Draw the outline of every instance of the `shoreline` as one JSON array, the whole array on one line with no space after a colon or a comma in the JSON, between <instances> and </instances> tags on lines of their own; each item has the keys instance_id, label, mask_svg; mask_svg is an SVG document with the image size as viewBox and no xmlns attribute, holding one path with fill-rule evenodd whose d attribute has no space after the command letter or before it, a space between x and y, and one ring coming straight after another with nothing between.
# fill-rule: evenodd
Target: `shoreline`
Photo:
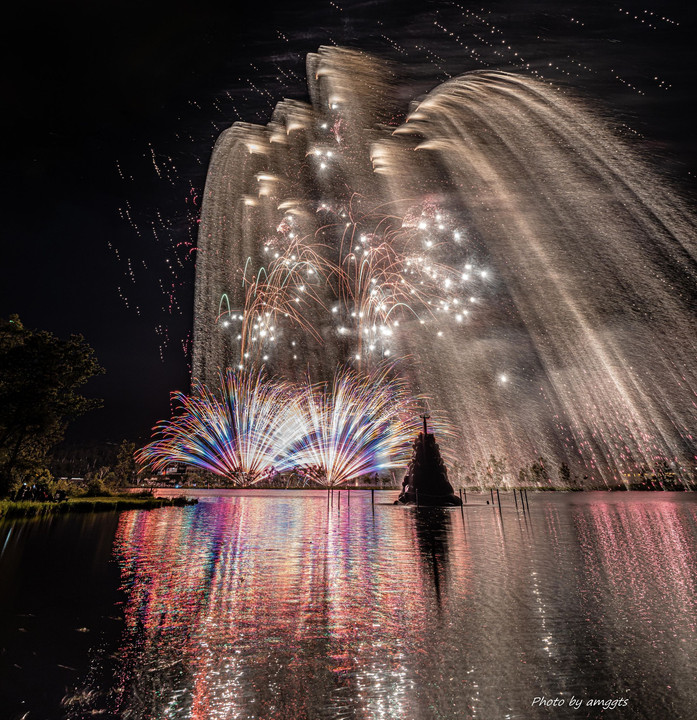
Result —
<instances>
[{"instance_id":1,"label":"shoreline","mask_svg":"<svg viewBox=\"0 0 697 720\"><path fill-rule=\"evenodd\" d=\"M309 487L305 486L271 487L258 485L238 486L233 487L225 486L189 486L153 485L147 487L148 490L157 491L179 491L183 492L196 491L220 490L229 491L249 491L253 490L276 491L316 491L354 491L401 492L401 487L382 487L337 485L332 488L328 486L319 486ZM502 493L522 490L533 493L555 493L618 492L696 492L697 490L686 486L682 487L661 488L623 487L601 488L565 488L520 486L505 488L492 486L484 488L477 486L453 486L456 493L461 489L465 492L475 494L483 494L498 490ZM132 491L140 489L133 486Z\"/></svg>"},{"instance_id":2,"label":"shoreline","mask_svg":"<svg viewBox=\"0 0 697 720\"><path fill-rule=\"evenodd\" d=\"M116 511L135 509L148 510L174 506L179 507L195 504L199 501L183 497L130 497L126 494L116 496L104 496L71 498L63 502L41 501L22 501L0 500L0 518L35 517L59 514Z\"/></svg>"},{"instance_id":3,"label":"shoreline","mask_svg":"<svg viewBox=\"0 0 697 720\"><path fill-rule=\"evenodd\" d=\"M0 520L7 518L29 518L76 513L120 511L136 509L149 510L165 507L181 507L198 504L196 495L208 492L222 492L291 491L330 492L332 488L320 487L311 488L305 487L273 488L263 487L182 487L154 486L148 490L167 494L144 496L136 495L138 488L133 488L123 494L112 496L80 497L72 498L62 502L44 501L22 501L0 500ZM611 492L609 493L626 492L618 489L588 490L545 488L526 488L530 491L547 494ZM338 486L332 489L338 492L355 491L368 492L372 491L399 493L399 488L346 487ZM652 493L656 492L681 493L692 491L687 488L683 490L653 490L636 488L630 492ZM478 496L489 496L491 489L467 488L466 492ZM511 489L499 492L510 494ZM177 492L177 496L170 496L171 492Z\"/></svg>"}]
</instances>

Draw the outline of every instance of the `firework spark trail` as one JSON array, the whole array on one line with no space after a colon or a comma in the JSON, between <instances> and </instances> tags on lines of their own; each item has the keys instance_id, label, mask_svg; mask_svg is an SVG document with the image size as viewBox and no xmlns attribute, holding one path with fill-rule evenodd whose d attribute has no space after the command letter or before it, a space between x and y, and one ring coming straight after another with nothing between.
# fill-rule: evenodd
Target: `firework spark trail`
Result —
<instances>
[{"instance_id":1,"label":"firework spark trail","mask_svg":"<svg viewBox=\"0 0 697 720\"><path fill-rule=\"evenodd\" d=\"M341 323L337 329L341 336L350 332L344 325L354 325L353 335L357 340L358 360L363 359L362 347L366 346L371 353L379 344L383 350L372 354L373 364L392 353L386 343L403 319L433 319L436 312L453 310L458 323L469 313L458 293L470 277L449 265L437 261L434 256L445 243L431 235L430 225L444 229L442 216L422 203L412 203L404 216L388 215L384 206L374 207L362 215L352 213L354 194L347 213L350 221L322 225L315 233L314 238L297 236L285 221L278 227L283 237L269 239L264 246L264 254L273 253L274 260L250 277L251 257L245 264L242 283L247 287L241 334L240 366L249 359L258 360L270 347L264 337L275 343L281 324L289 324L306 332L320 343L325 343L315 325L318 315L326 324L330 310ZM342 237L338 250L316 239L328 233ZM409 205L409 200L403 198L390 204ZM218 321L224 318L219 309Z\"/></svg>"},{"instance_id":2,"label":"firework spark trail","mask_svg":"<svg viewBox=\"0 0 697 720\"><path fill-rule=\"evenodd\" d=\"M246 292L241 339L240 362L249 356L248 348L253 347L256 360L263 351L265 338L269 337L269 342L275 342L277 328L285 318L292 325L303 329L321 342L322 339L304 313L308 307L328 311L318 290L326 285L330 275L336 271L335 267L321 255L321 246L308 242L304 239L292 238L282 253L274 252L275 258L269 265L268 272L264 266L250 279L247 275L247 264L243 278ZM273 251L273 245L267 244L264 252Z\"/></svg>"},{"instance_id":3,"label":"firework spark trail","mask_svg":"<svg viewBox=\"0 0 697 720\"><path fill-rule=\"evenodd\" d=\"M368 474L406 465L411 443L420 430L419 399L414 398L405 381L392 377L395 368L389 365L367 375L360 375L350 368L338 369L329 392L324 384L312 384L308 377L302 393L304 401L298 405L303 429L302 440L291 447L284 468L303 466L309 468L319 483L332 487ZM447 432L445 426L439 425L439 432Z\"/></svg>"},{"instance_id":4,"label":"firework spark trail","mask_svg":"<svg viewBox=\"0 0 697 720\"><path fill-rule=\"evenodd\" d=\"M176 462L198 467L227 478L235 484L250 484L259 480L263 472L272 467L290 444L297 441L300 426L297 420L295 389L288 383L268 378L262 370L240 373L230 370L220 378L222 399L218 399L211 390L201 383L195 382L190 396L174 392L173 399L181 404L173 420L160 423L155 429L162 437L142 448L137 455L138 461L159 471Z\"/></svg>"},{"instance_id":5,"label":"firework spark trail","mask_svg":"<svg viewBox=\"0 0 697 720\"><path fill-rule=\"evenodd\" d=\"M160 423L155 430L161 437L140 450L137 456L139 462L159 470L178 462L203 469L224 477L238 485L248 485L259 481L265 473L303 468L309 476L321 484L335 486L367 474L406 464L410 444L420 429L418 414L422 398L414 398L405 381L393 377L395 366L384 366L372 373L361 375L350 369L338 369L330 391L325 384L313 384L308 376L303 387L268 377L263 370L229 370L221 379L221 400L203 384L195 382L191 396L175 392L174 399L181 404L173 420ZM439 433L451 434L447 424L435 422Z\"/></svg>"},{"instance_id":6,"label":"firework spark trail","mask_svg":"<svg viewBox=\"0 0 697 720\"><path fill-rule=\"evenodd\" d=\"M423 208L413 208L402 218L380 218L372 232L360 232L359 242L342 260L345 270L343 277L345 281L341 293L347 306L353 303L365 328L388 323L394 313L402 318L432 316L436 305L448 305L448 300L463 281L462 274L452 266L438 262L428 251L437 252L442 242L431 240L424 232L427 224L423 219L416 223L413 216L424 217ZM396 220L400 229L394 229L389 222ZM384 224L388 226L383 230L379 227ZM360 226L370 224L362 221ZM456 306L460 301L454 298Z\"/></svg>"}]
</instances>

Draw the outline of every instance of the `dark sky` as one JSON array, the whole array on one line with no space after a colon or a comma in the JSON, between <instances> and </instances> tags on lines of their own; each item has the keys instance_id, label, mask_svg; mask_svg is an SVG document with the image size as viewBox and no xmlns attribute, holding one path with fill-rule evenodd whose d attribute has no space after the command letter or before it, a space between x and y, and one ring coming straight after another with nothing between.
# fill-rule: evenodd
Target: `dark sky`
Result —
<instances>
[{"instance_id":1,"label":"dark sky","mask_svg":"<svg viewBox=\"0 0 697 720\"><path fill-rule=\"evenodd\" d=\"M322 44L338 43L365 48L403 65L404 103L453 75L483 67L527 72L576 89L614 119L616 125L694 204L697 151L693 127L694 14L678 3L538 2L402 2L208 3L110 2L25 3L4 17L3 139L3 258L0 268L0 314L18 313L27 326L47 329L61 336L80 332L96 350L107 374L89 384L88 393L104 398L104 408L75 424L73 440L146 438L152 424L169 415L169 391L187 387L198 198L215 136L235 120L267 123L274 103L286 96L304 98L304 56Z\"/></svg>"}]
</instances>

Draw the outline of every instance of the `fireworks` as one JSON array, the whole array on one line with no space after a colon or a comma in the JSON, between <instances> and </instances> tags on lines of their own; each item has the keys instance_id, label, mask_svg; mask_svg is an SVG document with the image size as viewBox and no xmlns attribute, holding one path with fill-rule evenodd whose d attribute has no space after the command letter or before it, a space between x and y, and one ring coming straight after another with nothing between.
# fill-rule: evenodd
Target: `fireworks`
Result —
<instances>
[{"instance_id":1,"label":"fireworks","mask_svg":"<svg viewBox=\"0 0 697 720\"><path fill-rule=\"evenodd\" d=\"M246 287L245 306L240 342L240 361L244 359L250 346L257 356L276 340L276 328L284 318L320 340L319 335L303 313L306 307L325 307L317 289L322 287L333 270L332 265L323 258L319 247L295 237L290 233L289 241L281 252L273 252L274 258L267 268L263 266L252 278L248 277L249 262L245 265L243 283ZM272 249L267 244L264 251L268 252Z\"/></svg>"},{"instance_id":2,"label":"fireworks","mask_svg":"<svg viewBox=\"0 0 697 720\"><path fill-rule=\"evenodd\" d=\"M308 58L309 106L295 101L280 103L267 127L237 123L221 135L212 158L202 210L196 285L193 375L208 383L221 366L245 367L262 362L296 382L307 366L315 379L329 380L340 365L371 372L386 358L413 358L399 367L415 388L431 393L438 409L462 432L457 454L466 462L495 455L520 466L540 455L575 465L575 472L614 485L639 467L665 460L685 468L694 464L694 353L689 338L694 337L694 218L605 126L595 111L530 78L497 72L472 72L444 83L411 108L404 122L386 112L396 103L390 68L358 51L324 47ZM342 462L325 443L315 454L332 481ZM218 308L223 294L236 310L221 316ZM315 399L317 415L325 412L323 400Z\"/></svg>"},{"instance_id":3,"label":"fireworks","mask_svg":"<svg viewBox=\"0 0 697 720\"><path fill-rule=\"evenodd\" d=\"M344 355L331 348L330 353L338 365L350 360L361 361L369 369L394 353L392 339L402 322L417 321L421 324L445 322L460 323L470 313L472 285L487 278L487 271L481 268L475 276L471 261L455 267L438 261L441 247L452 247L461 237L460 231L452 229L452 221L432 203L415 203L402 215L391 214L385 205L372 207L368 200L355 196L346 208L332 211L326 204L320 208L321 215L336 214L332 221L320 226L312 235L300 232L301 221L291 216L284 216L276 229L276 236L267 239L262 247L265 264L256 269L251 257L247 258L241 271L243 292L236 295L243 303L243 311L232 310L228 293L221 294L216 317L217 330L236 339L238 350L226 351L220 359L244 366L269 360L276 362L291 336L311 338L321 345L326 344L326 329L331 328L344 340ZM320 242L319 237L339 238L332 244ZM364 213L358 210L359 203L369 207Z\"/></svg>"},{"instance_id":4,"label":"fireworks","mask_svg":"<svg viewBox=\"0 0 697 720\"><path fill-rule=\"evenodd\" d=\"M455 268L437 261L437 254L446 226L444 217L427 204L410 207L403 217L386 214L386 207L379 207L362 217L351 217L351 250L340 258L342 272L338 274L341 281L339 293L348 323L354 326L358 357L377 351L376 356L389 356L392 352L391 340L401 322L415 320L422 322L435 319L437 313L447 313L466 302L457 296L470 277Z\"/></svg>"},{"instance_id":5,"label":"fireworks","mask_svg":"<svg viewBox=\"0 0 697 720\"><path fill-rule=\"evenodd\" d=\"M138 452L137 460L159 471L176 462L198 467L224 477L235 485L249 485L276 471L302 469L305 474L323 485L335 486L368 474L405 464L410 444L420 427L418 416L420 399L411 395L405 382L392 377L393 367L384 367L372 373L361 375L350 369L338 369L330 391L324 384L313 384L308 376L304 385L295 385L268 377L263 370L229 370L221 379L221 398L216 397L205 385L196 382L190 397L178 392L173 396L181 404L173 420L159 424L155 431L162 436Z\"/></svg>"},{"instance_id":6,"label":"fireworks","mask_svg":"<svg viewBox=\"0 0 697 720\"><path fill-rule=\"evenodd\" d=\"M404 382L390 377L391 369L387 368L362 376L350 369L339 370L335 376L330 391L323 385L312 385L309 380L302 390L303 402L298 403L303 431L302 440L291 448L286 464L290 467L299 465L314 469L314 479L328 486L335 486L365 475L406 464L410 443L419 430L418 407Z\"/></svg>"},{"instance_id":7,"label":"fireworks","mask_svg":"<svg viewBox=\"0 0 697 720\"><path fill-rule=\"evenodd\" d=\"M221 379L221 398L216 397L209 388L198 382L194 383L191 396L174 392L173 398L181 404L173 420L160 423L155 430L162 436L137 453L138 462L151 465L155 470L161 470L176 462L198 467L224 477L234 484L245 485L258 481L264 471L272 467L285 448L299 440L296 402L294 389L286 383L266 377L264 371L242 373L229 370Z\"/></svg>"}]
</instances>

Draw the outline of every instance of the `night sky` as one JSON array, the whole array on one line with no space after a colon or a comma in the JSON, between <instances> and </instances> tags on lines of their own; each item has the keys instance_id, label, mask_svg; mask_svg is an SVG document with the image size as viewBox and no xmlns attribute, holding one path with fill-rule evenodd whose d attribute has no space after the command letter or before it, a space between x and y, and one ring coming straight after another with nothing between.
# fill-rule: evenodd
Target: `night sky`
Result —
<instances>
[{"instance_id":1,"label":"night sky","mask_svg":"<svg viewBox=\"0 0 697 720\"><path fill-rule=\"evenodd\" d=\"M146 438L153 423L169 415L169 391L188 387L196 224L207 164L217 134L236 120L266 124L275 103L284 97L305 98L304 56L326 43L367 49L400 65L404 104L453 75L484 67L527 73L573 89L596 105L694 207L697 154L693 121L695 13L676 2L579 2L563 5L555 0L531 2L324 2L296 3L209 3L109 2L25 3L4 17L3 148L3 259L0 265L0 314L18 313L27 326L49 330L61 336L80 332L94 348L107 373L87 385L87 393L104 399L104 408L76 423L70 434L74 442Z\"/></svg>"}]
</instances>

